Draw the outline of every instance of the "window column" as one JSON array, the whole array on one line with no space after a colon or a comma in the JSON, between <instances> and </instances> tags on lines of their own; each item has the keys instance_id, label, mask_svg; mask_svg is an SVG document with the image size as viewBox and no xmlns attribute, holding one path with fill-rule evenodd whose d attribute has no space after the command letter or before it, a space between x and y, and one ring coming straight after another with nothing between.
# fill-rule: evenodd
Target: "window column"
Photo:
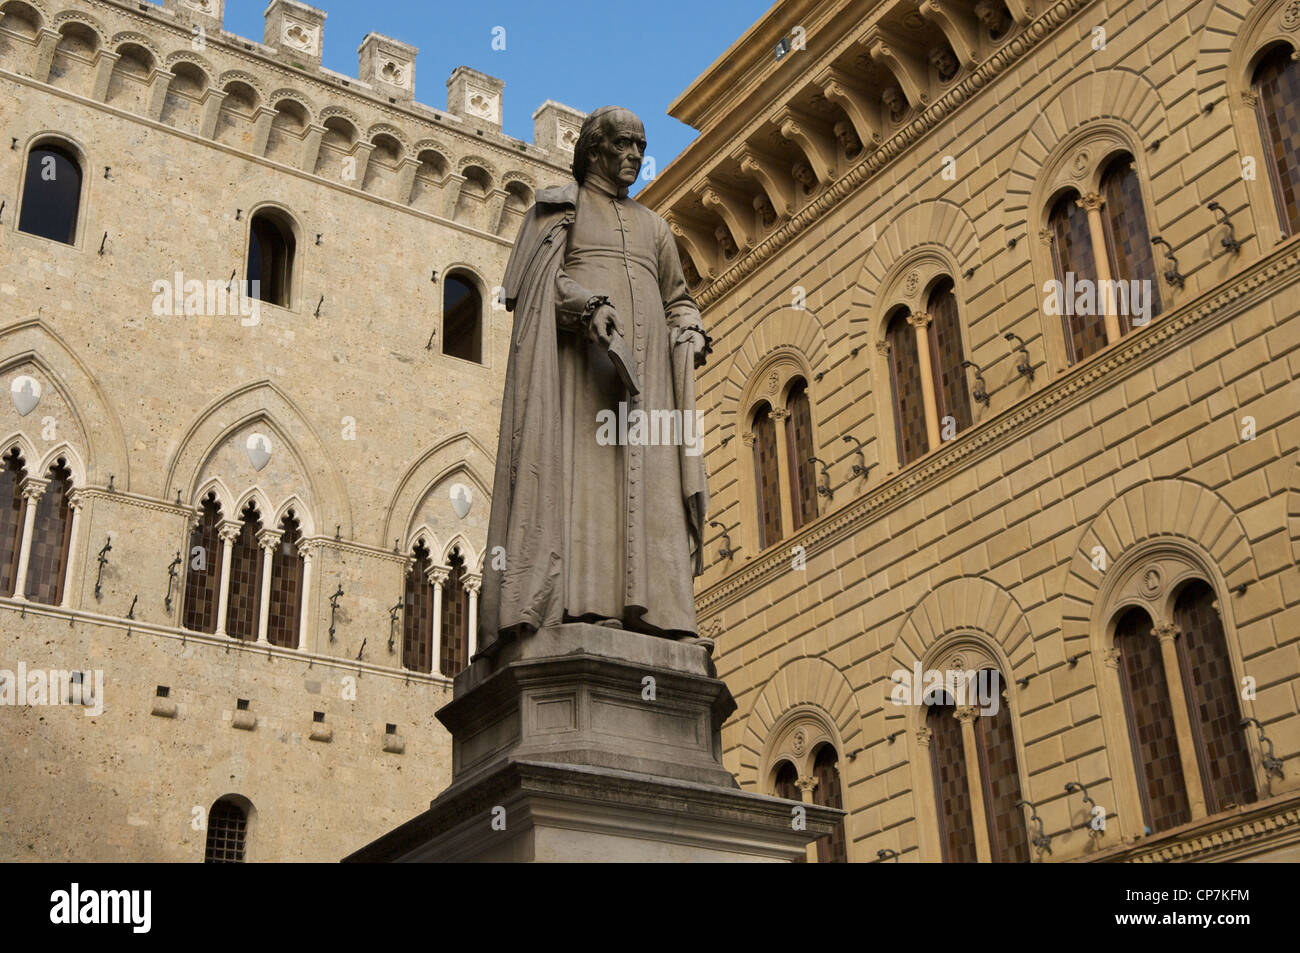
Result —
<instances>
[{"instance_id":1,"label":"window column","mask_svg":"<svg viewBox=\"0 0 1300 953\"><path fill-rule=\"evenodd\" d=\"M433 613L431 643L430 648L431 655L430 674L440 674L440 655L442 636L442 595L443 587L450 577L450 569L436 566L428 570L427 577L433 588Z\"/></svg>"},{"instance_id":2,"label":"window column","mask_svg":"<svg viewBox=\"0 0 1300 953\"><path fill-rule=\"evenodd\" d=\"M941 441L932 359L931 355L928 329L931 321L930 315L925 312L911 312L907 319L915 330L922 388L922 397L930 449L934 450L941 445Z\"/></svg>"},{"instance_id":3,"label":"window column","mask_svg":"<svg viewBox=\"0 0 1300 953\"><path fill-rule=\"evenodd\" d=\"M1105 234L1101 211L1104 200L1100 193L1090 192L1080 197L1077 201L1078 206L1086 211L1098 282L1096 300L1098 309L1102 315L1108 344L1115 344L1121 337L1121 331L1117 315L1110 312L1107 306L1106 295L1101 288L1109 287L1112 277L1110 270L1110 260L1105 240Z\"/></svg>"},{"instance_id":4,"label":"window column","mask_svg":"<svg viewBox=\"0 0 1300 953\"><path fill-rule=\"evenodd\" d=\"M69 539L64 572L64 582L60 602L62 608L70 608L71 599L73 591L73 574L74 564L77 554L77 546L79 522L79 513L83 503L80 491L75 490L68 494L68 504L70 515Z\"/></svg>"},{"instance_id":5,"label":"window column","mask_svg":"<svg viewBox=\"0 0 1300 953\"><path fill-rule=\"evenodd\" d=\"M1163 622L1154 624L1151 633L1159 642L1165 677L1177 739L1179 753L1189 807L1193 820L1205 817L1207 813L1206 799L1200 773L1185 690L1177 654L1176 640L1180 634L1179 630L1173 623Z\"/></svg>"},{"instance_id":6,"label":"window column","mask_svg":"<svg viewBox=\"0 0 1300 953\"><path fill-rule=\"evenodd\" d=\"M982 775L978 745L975 733L975 720L979 715L979 709L974 706L961 706L956 708L953 715L960 723L963 743L963 754L966 762L968 786L971 800L972 825L979 863L992 863L992 851L987 821L987 813L982 783Z\"/></svg>"},{"instance_id":7,"label":"window column","mask_svg":"<svg viewBox=\"0 0 1300 953\"><path fill-rule=\"evenodd\" d=\"M269 617L270 613L273 561L274 551L282 539L282 532L278 530L266 529L259 534L258 541L262 554L262 576L259 611L259 618L256 641L261 644L269 644Z\"/></svg>"},{"instance_id":8,"label":"window column","mask_svg":"<svg viewBox=\"0 0 1300 953\"><path fill-rule=\"evenodd\" d=\"M312 576L313 556L308 541L304 539L297 544L297 553L303 562L302 591L300 610L300 620L298 630L298 643L296 648L300 651L304 651L306 647L310 603L309 598Z\"/></svg>"},{"instance_id":9,"label":"window column","mask_svg":"<svg viewBox=\"0 0 1300 953\"><path fill-rule=\"evenodd\" d=\"M813 791L819 780L814 776L799 776L794 783L799 792L802 803L811 805L815 803L813 797ZM807 863L817 863L816 841L812 841L805 846Z\"/></svg>"},{"instance_id":10,"label":"window column","mask_svg":"<svg viewBox=\"0 0 1300 953\"><path fill-rule=\"evenodd\" d=\"M40 500L49 484L48 480L36 477L28 477L23 482L21 490L24 501L24 518L17 575L15 582L14 599L26 600L25 590L38 505Z\"/></svg>"},{"instance_id":11,"label":"window column","mask_svg":"<svg viewBox=\"0 0 1300 953\"><path fill-rule=\"evenodd\" d=\"M467 639L467 666L477 650L477 641L476 637L478 598L482 582L482 576L478 574L468 575L464 577L462 585L468 594Z\"/></svg>"},{"instance_id":12,"label":"window column","mask_svg":"<svg viewBox=\"0 0 1300 953\"><path fill-rule=\"evenodd\" d=\"M793 509L789 493L781 491L780 481L784 479L788 491L792 474L791 463L789 456L789 443L786 430L790 415L787 409L773 406L770 412L771 418L775 421L778 432L775 439L778 464L778 484L776 488L782 523L783 533L791 533L795 524L793 517Z\"/></svg>"},{"instance_id":13,"label":"window column","mask_svg":"<svg viewBox=\"0 0 1300 953\"><path fill-rule=\"evenodd\" d=\"M228 603L228 579L233 556L233 545L242 532L242 524L234 521L222 521L217 533L222 541L222 551L218 577L218 611L215 635L224 638L227 634L226 630Z\"/></svg>"}]
</instances>

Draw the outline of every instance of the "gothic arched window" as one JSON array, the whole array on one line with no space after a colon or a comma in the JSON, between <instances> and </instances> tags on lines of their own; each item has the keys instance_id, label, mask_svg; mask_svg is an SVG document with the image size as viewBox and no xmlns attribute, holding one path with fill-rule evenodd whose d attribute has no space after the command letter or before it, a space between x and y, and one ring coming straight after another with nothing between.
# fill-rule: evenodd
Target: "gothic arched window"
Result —
<instances>
[{"instance_id":1,"label":"gothic arched window","mask_svg":"<svg viewBox=\"0 0 1300 953\"><path fill-rule=\"evenodd\" d=\"M1205 581L1197 580L1183 588L1175 604L1174 616L1179 635L1176 643L1185 693L1190 709L1190 723L1209 813L1216 813L1230 807L1255 802L1257 795L1251 757L1240 725L1242 716L1238 701L1238 686L1232 668L1223 627L1214 605L1215 593Z\"/></svg>"},{"instance_id":2,"label":"gothic arched window","mask_svg":"<svg viewBox=\"0 0 1300 953\"><path fill-rule=\"evenodd\" d=\"M797 786L798 772L796 766L789 761L782 761L775 773L773 784L773 795L779 798L797 802L802 800L800 792ZM799 863L806 862L806 856L797 858L794 862Z\"/></svg>"},{"instance_id":3,"label":"gothic arched window","mask_svg":"<svg viewBox=\"0 0 1300 953\"><path fill-rule=\"evenodd\" d=\"M1074 365L1100 350L1108 344L1104 317L1098 308L1084 309L1092 313L1074 314L1073 302L1069 300L1069 289L1080 280L1096 281L1098 273L1086 211L1078 205L1078 192L1068 191L1057 199L1050 214L1053 253L1056 276L1062 287L1061 314L1068 362Z\"/></svg>"},{"instance_id":4,"label":"gothic arched window","mask_svg":"<svg viewBox=\"0 0 1300 953\"><path fill-rule=\"evenodd\" d=\"M444 676L453 677L468 665L468 609L469 595L463 584L467 569L459 550L454 550L449 558L450 572L442 593L440 665L439 670Z\"/></svg>"},{"instance_id":5,"label":"gothic arched window","mask_svg":"<svg viewBox=\"0 0 1300 953\"><path fill-rule=\"evenodd\" d=\"M49 482L37 505L25 590L27 598L34 602L56 605L61 601L66 571L72 521L68 498L72 488L72 474L65 461L60 460L52 465L48 473Z\"/></svg>"},{"instance_id":6,"label":"gothic arched window","mask_svg":"<svg viewBox=\"0 0 1300 953\"><path fill-rule=\"evenodd\" d=\"M432 565L429 551L422 541L417 543L413 553L414 562L406 577L404 595L403 632L403 666L410 671L431 672L431 657L434 595L434 588L429 579L429 571Z\"/></svg>"},{"instance_id":7,"label":"gothic arched window","mask_svg":"<svg viewBox=\"0 0 1300 953\"><path fill-rule=\"evenodd\" d=\"M0 595L10 596L14 594L21 548L21 536L24 522L21 486L27 475L20 451L15 447L2 459L3 466L0 470Z\"/></svg>"},{"instance_id":8,"label":"gothic arched window","mask_svg":"<svg viewBox=\"0 0 1300 953\"><path fill-rule=\"evenodd\" d=\"M815 520L818 516L815 464L811 461L815 452L810 403L808 398L806 382L800 379L792 386L787 398L787 409L789 416L786 424L787 446L790 471L790 486L793 521L792 531L798 531L802 526Z\"/></svg>"},{"instance_id":9,"label":"gothic arched window","mask_svg":"<svg viewBox=\"0 0 1300 953\"><path fill-rule=\"evenodd\" d=\"M1030 860L1028 839L1022 807L1016 803L1022 799L1011 712L1000 697L997 712L987 714L982 711L975 721L977 745L979 751L983 796L987 815L991 853L993 862L1026 862ZM1002 684L1001 675L995 670L987 670L988 683L1000 694Z\"/></svg>"},{"instance_id":10,"label":"gothic arched window","mask_svg":"<svg viewBox=\"0 0 1300 953\"><path fill-rule=\"evenodd\" d=\"M963 366L964 352L953 280L945 278L933 290L928 300L927 311L931 318L928 330L932 368L938 415L943 433L943 418L952 417L957 433L968 429L972 422L970 400Z\"/></svg>"},{"instance_id":11,"label":"gothic arched window","mask_svg":"<svg viewBox=\"0 0 1300 953\"><path fill-rule=\"evenodd\" d=\"M262 569L262 553L258 538L263 528L256 502L250 501L240 514L241 530L233 545L230 564L226 632L230 637L254 642L258 636Z\"/></svg>"},{"instance_id":12,"label":"gothic arched window","mask_svg":"<svg viewBox=\"0 0 1300 953\"><path fill-rule=\"evenodd\" d=\"M262 209L254 214L250 223L248 258L246 276L249 283L248 296L285 308L291 307L294 258L297 249L293 225L285 214L276 209Z\"/></svg>"},{"instance_id":13,"label":"gothic arched window","mask_svg":"<svg viewBox=\"0 0 1300 953\"><path fill-rule=\"evenodd\" d=\"M482 364L482 302L481 297L473 281L465 276L452 273L445 278L443 297L443 354Z\"/></svg>"},{"instance_id":14,"label":"gothic arched window","mask_svg":"<svg viewBox=\"0 0 1300 953\"><path fill-rule=\"evenodd\" d=\"M757 510L759 517L759 550L774 544L782 538L782 528L780 506L780 480L776 425L771 413L771 406L764 401L759 407L753 418L755 483L757 495Z\"/></svg>"},{"instance_id":15,"label":"gothic arched window","mask_svg":"<svg viewBox=\"0 0 1300 953\"><path fill-rule=\"evenodd\" d=\"M58 144L46 142L32 147L28 153L22 203L18 227L21 231L67 244L73 244L76 238L82 183L82 171L80 163L72 151Z\"/></svg>"},{"instance_id":16,"label":"gothic arched window","mask_svg":"<svg viewBox=\"0 0 1300 953\"><path fill-rule=\"evenodd\" d=\"M1132 607L1119 619L1115 632L1114 644L1121 657L1119 674L1144 819L1150 833L1157 833L1190 821L1191 815L1183 774L1171 702L1158 640L1152 633L1153 624L1146 612Z\"/></svg>"},{"instance_id":17,"label":"gothic arched window","mask_svg":"<svg viewBox=\"0 0 1300 953\"><path fill-rule=\"evenodd\" d=\"M191 532L188 551L185 555L187 569L182 626L196 632L215 633L217 624L218 600L223 544L218 533L222 519L221 508L213 493L202 501L199 521Z\"/></svg>"},{"instance_id":18,"label":"gothic arched window","mask_svg":"<svg viewBox=\"0 0 1300 953\"><path fill-rule=\"evenodd\" d=\"M827 743L818 749L814 762L814 776L818 782L813 789L814 804L842 809L843 803L837 751ZM821 837L816 842L818 863L847 863L847 852L844 826L841 820L832 834Z\"/></svg>"},{"instance_id":19,"label":"gothic arched window","mask_svg":"<svg viewBox=\"0 0 1300 953\"><path fill-rule=\"evenodd\" d=\"M297 547L303 538L299 522L291 509L282 519L280 525L282 536L273 553L272 560L271 595L267 638L271 644L288 648L298 648L303 594L304 564Z\"/></svg>"},{"instance_id":20,"label":"gothic arched window","mask_svg":"<svg viewBox=\"0 0 1300 953\"><path fill-rule=\"evenodd\" d=\"M1150 316L1158 314L1161 308L1156 266L1137 173L1132 155L1122 154L1109 161L1101 181L1101 193L1104 199L1103 222L1112 279L1129 283L1136 281L1143 282L1150 296ZM1120 306L1116 311L1122 335L1132 330L1132 300L1130 296L1128 307Z\"/></svg>"},{"instance_id":21,"label":"gothic arched window","mask_svg":"<svg viewBox=\"0 0 1300 953\"><path fill-rule=\"evenodd\" d=\"M1253 88L1256 95L1256 110L1266 154L1266 162L1282 228L1287 237L1300 233L1300 63L1292 58L1294 52L1286 45L1279 45L1264 57L1254 73Z\"/></svg>"},{"instance_id":22,"label":"gothic arched window","mask_svg":"<svg viewBox=\"0 0 1300 953\"><path fill-rule=\"evenodd\" d=\"M245 859L248 818L247 810L232 798L222 797L214 803L208 813L204 863L243 863Z\"/></svg>"},{"instance_id":23,"label":"gothic arched window","mask_svg":"<svg viewBox=\"0 0 1300 953\"><path fill-rule=\"evenodd\" d=\"M900 464L905 465L929 451L919 354L915 330L908 320L906 310L899 308L888 323L886 335L889 346L890 374L897 441Z\"/></svg>"},{"instance_id":24,"label":"gothic arched window","mask_svg":"<svg viewBox=\"0 0 1300 953\"><path fill-rule=\"evenodd\" d=\"M961 726L955 716L956 710L949 695L942 693L936 698L927 699L926 725L930 732L930 755L939 825L942 859L946 862L974 862L978 860L968 773Z\"/></svg>"}]
</instances>

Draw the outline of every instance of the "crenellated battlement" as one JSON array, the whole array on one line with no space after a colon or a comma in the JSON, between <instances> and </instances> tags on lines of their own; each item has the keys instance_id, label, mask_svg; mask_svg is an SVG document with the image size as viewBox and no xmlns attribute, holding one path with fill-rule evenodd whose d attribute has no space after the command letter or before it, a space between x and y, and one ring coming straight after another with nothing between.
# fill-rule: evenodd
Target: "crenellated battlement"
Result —
<instances>
[{"instance_id":1,"label":"crenellated battlement","mask_svg":"<svg viewBox=\"0 0 1300 953\"><path fill-rule=\"evenodd\" d=\"M372 31L359 44L357 77L346 76L321 65L327 12L292 0L270 0L261 43L223 29L224 0L165 0L162 6L113 0L0 0L0 68L324 177L406 204L423 194L428 211L452 219L468 193L488 206L487 228L506 224L500 208L515 209L543 180L567 173L582 113L547 99L534 115L534 142L528 143L502 133L504 81L465 66L456 66L447 82L447 107L440 109L414 100L417 47Z\"/></svg>"}]
</instances>

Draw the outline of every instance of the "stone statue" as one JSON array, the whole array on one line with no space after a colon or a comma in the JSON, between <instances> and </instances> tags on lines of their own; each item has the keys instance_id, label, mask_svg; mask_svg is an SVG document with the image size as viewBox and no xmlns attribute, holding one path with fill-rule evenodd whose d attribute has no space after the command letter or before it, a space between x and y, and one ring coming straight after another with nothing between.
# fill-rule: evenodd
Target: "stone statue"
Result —
<instances>
[{"instance_id":1,"label":"stone statue","mask_svg":"<svg viewBox=\"0 0 1300 953\"><path fill-rule=\"evenodd\" d=\"M725 260L732 260L736 255L738 251L737 247L729 230L725 224L720 224L715 229L715 238Z\"/></svg>"},{"instance_id":2,"label":"stone statue","mask_svg":"<svg viewBox=\"0 0 1300 953\"><path fill-rule=\"evenodd\" d=\"M930 64L934 67L941 82L946 83L955 77L960 68L960 63L949 46L941 44L931 48L928 55Z\"/></svg>"},{"instance_id":3,"label":"stone statue","mask_svg":"<svg viewBox=\"0 0 1300 953\"><path fill-rule=\"evenodd\" d=\"M575 149L571 183L539 190L515 240L504 281L506 307L514 312L480 604L479 643L487 653L497 639L567 622L586 622L677 639L697 636L692 577L703 569L702 536L707 499L699 416L695 409L694 371L712 351L667 222L626 195L640 173L646 143L642 123L627 109L603 106L584 120Z\"/></svg>"},{"instance_id":4,"label":"stone statue","mask_svg":"<svg viewBox=\"0 0 1300 953\"><path fill-rule=\"evenodd\" d=\"M834 134L845 158L854 158L862 152L862 143L851 123L840 121L833 126Z\"/></svg>"},{"instance_id":5,"label":"stone statue","mask_svg":"<svg viewBox=\"0 0 1300 953\"><path fill-rule=\"evenodd\" d=\"M902 122L907 109L907 102L897 87L887 87L882 94L882 99L889 121L895 124Z\"/></svg>"},{"instance_id":6,"label":"stone statue","mask_svg":"<svg viewBox=\"0 0 1300 953\"><path fill-rule=\"evenodd\" d=\"M776 222L777 218L777 214L771 202L765 194L761 194L755 197L752 204L759 217L761 224L763 228L771 228Z\"/></svg>"},{"instance_id":7,"label":"stone statue","mask_svg":"<svg viewBox=\"0 0 1300 953\"><path fill-rule=\"evenodd\" d=\"M804 194L812 194L818 184L817 176L809 163L803 160L797 160L792 167L792 176L801 187Z\"/></svg>"},{"instance_id":8,"label":"stone statue","mask_svg":"<svg viewBox=\"0 0 1300 953\"><path fill-rule=\"evenodd\" d=\"M1011 22L1010 18L1003 6L993 0L981 0L976 4L975 11L977 18L986 28L991 39L999 40L1008 32Z\"/></svg>"}]
</instances>

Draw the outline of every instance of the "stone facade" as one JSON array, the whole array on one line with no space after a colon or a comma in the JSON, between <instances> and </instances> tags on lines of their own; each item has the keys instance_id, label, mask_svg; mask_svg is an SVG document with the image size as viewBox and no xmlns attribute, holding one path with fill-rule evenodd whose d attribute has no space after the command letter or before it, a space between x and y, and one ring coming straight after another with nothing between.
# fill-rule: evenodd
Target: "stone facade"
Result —
<instances>
[{"instance_id":1,"label":"stone facade","mask_svg":"<svg viewBox=\"0 0 1300 953\"><path fill-rule=\"evenodd\" d=\"M33 487L62 459L71 472L73 514L63 591L51 600L0 597L0 668L103 670L103 713L90 719L76 706L0 708L0 767L7 788L0 819L0 859L202 860L205 846L202 818L218 798L233 794L248 809L248 860L336 860L417 812L450 780L450 739L432 715L452 694L437 657L420 672L404 667L401 605L416 543L428 550L434 579L459 549L470 614L482 559L510 321L496 294L515 231L537 188L564 181L571 157L559 134L583 116L549 100L536 114L537 145L501 133L502 82L462 66L452 74L446 111L413 101L416 48L372 33L359 46L359 80L320 67L325 12L287 0L270 3L263 44L221 30L222 0L167 0L163 7L97 0L8 0L0 3L0 119L12 144L0 160L0 381L30 376L41 388L35 409L5 400L0 408L1 454L18 448ZM182 626L188 573L192 528L211 494L232 539L250 500L261 514L268 580L283 515L299 520L303 595L296 645L239 639ZM193 279L227 289L244 277L255 216L265 211L287 231L293 248L282 306L262 301L257 316L159 312L158 304ZM76 158L82 173L79 213L70 245L18 229L29 150L51 144ZM455 277L477 302L479 361L443 353L444 290ZM453 485L470 488L468 513L453 509Z\"/></svg>"},{"instance_id":2,"label":"stone facade","mask_svg":"<svg viewBox=\"0 0 1300 953\"><path fill-rule=\"evenodd\" d=\"M1300 49L1300 5L1286 0L924 2L909 12L896 3L795 0L777 6L670 106L701 135L638 196L671 221L717 349L700 380L716 535L697 592L702 629L717 639L717 666L740 707L723 728L724 762L748 791L790 792L847 809L847 860L936 861L948 856L940 799L969 797L977 858L994 856L981 808L989 767L971 746L979 728L962 709L943 758L922 706L891 703L897 670L995 668L1003 677L1014 765L1002 775L1033 806L1017 818L1030 860L1296 858L1300 836L1300 467L1300 238L1275 203L1251 78L1266 55ZM1151 253L1162 307L1146 327L1097 326L1102 343L1081 360L1043 300L1061 250L1052 211L1073 196L1094 248L1118 199L1104 191L1118 156L1137 177L1126 226ZM1179 595L1202 583L1211 588L1241 717L1259 721L1236 736L1250 757L1249 796L1215 805L1198 759L1179 669ZM1169 679L1177 782L1187 788L1188 820L1149 835L1124 695L1114 631L1127 611L1145 613L1140 637ZM944 286L957 305L958 356L974 364L943 376L923 370L914 403L923 453L905 452L896 415L898 347L916 347L927 369L933 297ZM955 428L941 411L951 387L966 389L970 420ZM967 779L939 796L934 773L956 770ZM1087 793L1109 822L1093 831Z\"/></svg>"}]
</instances>

